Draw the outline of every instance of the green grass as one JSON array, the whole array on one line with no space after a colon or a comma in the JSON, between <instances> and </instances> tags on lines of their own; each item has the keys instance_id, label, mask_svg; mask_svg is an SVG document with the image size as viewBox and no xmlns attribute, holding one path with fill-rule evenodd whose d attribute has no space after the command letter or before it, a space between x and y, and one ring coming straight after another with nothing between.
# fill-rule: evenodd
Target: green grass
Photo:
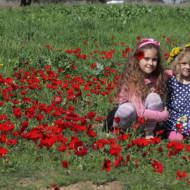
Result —
<instances>
[{"instance_id":1,"label":"green grass","mask_svg":"<svg viewBox=\"0 0 190 190\"><path fill-rule=\"evenodd\" d=\"M29 66L42 70L45 65L50 65L55 72L59 66L64 69L64 73L59 73L59 77L62 81L67 73L73 76L83 76L86 82L89 76L95 77L101 79L104 75L104 70L98 69L95 74L88 66L95 62L100 62L101 66L106 67L108 66L117 70L117 74L110 74L107 78L108 82L113 82L113 78L120 72L121 66L114 66L113 63L122 63L126 60L120 54L127 46L132 47L136 40L137 36L154 38L160 41L164 52L168 52L175 44L179 45L190 41L190 27L189 23L190 15L190 7L148 6L139 5L109 6L91 5L81 6L77 5L69 6L59 4L57 5L43 5L20 8L0 8L0 59L1 69L0 74L5 77L12 77L13 72L23 70L28 72ZM94 129L98 135L94 138L88 138L85 132L75 133L65 129L62 134L70 140L71 136L77 136L87 147L88 152L86 156L79 157L74 154L75 151L71 149L69 154L65 154L68 150L64 152L57 151L57 147L60 145L57 141L51 148L42 147L38 148L39 141L35 142L21 138L13 137L10 132L7 136L8 139L14 138L18 140L17 144L13 146L4 145L4 143L0 143L1 146L9 149L7 156L0 158L0 189L37 189L41 187L47 187L51 184L56 184L56 186L68 185L80 181L92 181L96 184L103 184L109 181L120 180L126 190L155 190L159 189L168 190L189 189L189 184L186 183L190 176L184 179L176 180L176 170L185 171L190 175L189 166L189 160L182 159L183 155L188 158L188 152L181 152L172 158L168 158L167 140L161 141L161 144L148 146L143 148L133 147L128 149L127 144L131 143L132 137L123 142L115 141L121 144L122 148L121 154L126 160L126 154L130 152L131 160L126 166L113 167L108 173L102 170L104 158L115 161L115 157L108 154L110 146L106 145L97 152L89 147L93 142L103 138L107 139L113 137L102 132L100 126ZM108 110L112 105L108 100L112 93L106 96L92 94L90 98L81 86L82 97L78 97L78 103L70 101L69 105L75 105L75 113L83 116L90 112L96 112L98 116L105 116ZM69 55L61 56L56 50L76 49L81 48L81 54L88 55L95 50L104 51L116 50L111 60L100 60L97 55L91 56L87 56L86 60L76 58L74 55ZM45 88L46 83L41 82L42 90L30 90L27 96L34 100L38 99L39 102L50 104L52 101L52 96L55 96L55 91ZM15 124L15 130L20 128L20 123L24 121L24 115L19 119L15 118L12 113L12 106L11 102L5 102L4 106L0 108L1 114L7 114L11 122ZM44 122L39 122L35 119L29 120L29 126L28 130L40 124L48 123L48 126L53 126L54 118L50 116L45 116ZM157 160L163 163L165 171L161 174L153 171L152 162L148 160L149 156L152 160ZM20 90L15 90L14 100L21 100ZM69 168L63 168L61 164L63 160L67 160L69 164ZM26 105L22 103L17 105L23 110L33 104ZM76 70L71 70L70 61L76 66ZM46 47L49 44L54 50L49 52ZM161 146L165 150L158 153L157 148ZM24 61L28 61L31 65L27 66L22 65ZM171 44L166 43L168 37L172 40ZM135 163L136 158L140 167L136 168ZM93 121L88 121L86 125L96 123ZM142 153L148 153L148 156L142 157ZM189 144L189 140L182 142L186 145ZM106 85L102 85L102 90L105 90ZM15 78L13 81L21 85ZM89 45L83 45L86 40ZM0 87L1 91L5 87L1 85ZM64 102L67 97L63 94ZM4 101L1 94L0 101ZM163 63L166 68L166 59ZM88 104L87 101L92 101L92 104ZM125 42L123 46L119 43ZM58 90L65 91L58 87ZM152 147L153 151L148 150ZM162 35L166 35L165 39Z\"/></svg>"}]
</instances>

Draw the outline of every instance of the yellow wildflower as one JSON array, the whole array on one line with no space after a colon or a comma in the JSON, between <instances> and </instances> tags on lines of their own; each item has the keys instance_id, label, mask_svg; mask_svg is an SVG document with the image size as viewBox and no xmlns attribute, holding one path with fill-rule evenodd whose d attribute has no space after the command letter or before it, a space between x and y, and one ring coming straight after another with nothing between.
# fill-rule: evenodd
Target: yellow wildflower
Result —
<instances>
[{"instance_id":1,"label":"yellow wildflower","mask_svg":"<svg viewBox=\"0 0 190 190\"><path fill-rule=\"evenodd\" d=\"M3 66L5 64L0 64L0 66Z\"/></svg>"}]
</instances>

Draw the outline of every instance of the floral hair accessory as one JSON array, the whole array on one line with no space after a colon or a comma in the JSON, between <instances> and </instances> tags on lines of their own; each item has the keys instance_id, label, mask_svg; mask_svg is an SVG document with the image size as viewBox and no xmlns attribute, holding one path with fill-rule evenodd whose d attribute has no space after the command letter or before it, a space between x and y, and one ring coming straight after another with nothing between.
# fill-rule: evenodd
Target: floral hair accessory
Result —
<instances>
[{"instance_id":1,"label":"floral hair accessory","mask_svg":"<svg viewBox=\"0 0 190 190\"><path fill-rule=\"evenodd\" d=\"M135 55L136 58L140 60L144 58L144 52L142 51L138 52L136 52Z\"/></svg>"},{"instance_id":2,"label":"floral hair accessory","mask_svg":"<svg viewBox=\"0 0 190 190\"><path fill-rule=\"evenodd\" d=\"M153 44L159 47L160 47L160 42L157 41L152 38L144 38L146 39L142 39L139 46L137 47L140 48L148 44Z\"/></svg>"},{"instance_id":3,"label":"floral hair accessory","mask_svg":"<svg viewBox=\"0 0 190 190\"><path fill-rule=\"evenodd\" d=\"M168 63L171 63L177 56L178 55L182 52L185 51L186 48L190 48L190 43L186 44L182 49L179 47L177 47L173 48L169 55L168 59Z\"/></svg>"}]
</instances>

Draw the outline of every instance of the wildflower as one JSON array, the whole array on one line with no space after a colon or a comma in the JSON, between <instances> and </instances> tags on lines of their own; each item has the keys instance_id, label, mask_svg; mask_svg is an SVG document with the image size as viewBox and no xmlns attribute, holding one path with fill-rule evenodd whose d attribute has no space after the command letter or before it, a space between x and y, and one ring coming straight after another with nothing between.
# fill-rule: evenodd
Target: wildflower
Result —
<instances>
[{"instance_id":1,"label":"wildflower","mask_svg":"<svg viewBox=\"0 0 190 190\"><path fill-rule=\"evenodd\" d=\"M60 96L55 96L53 102L55 104L60 104L62 101L62 97Z\"/></svg>"},{"instance_id":2,"label":"wildflower","mask_svg":"<svg viewBox=\"0 0 190 190\"><path fill-rule=\"evenodd\" d=\"M88 112L87 116L88 118L89 119L93 119L96 115L96 113L92 112Z\"/></svg>"},{"instance_id":3,"label":"wildflower","mask_svg":"<svg viewBox=\"0 0 190 190\"><path fill-rule=\"evenodd\" d=\"M130 156L129 152L126 156L126 161L123 163L126 164L130 161Z\"/></svg>"},{"instance_id":4,"label":"wildflower","mask_svg":"<svg viewBox=\"0 0 190 190\"><path fill-rule=\"evenodd\" d=\"M141 124L145 124L145 122L144 118L141 118L139 117L137 118L139 123Z\"/></svg>"},{"instance_id":5,"label":"wildflower","mask_svg":"<svg viewBox=\"0 0 190 190\"><path fill-rule=\"evenodd\" d=\"M14 108L13 111L13 113L16 118L20 118L22 114L21 109L22 108Z\"/></svg>"},{"instance_id":6,"label":"wildflower","mask_svg":"<svg viewBox=\"0 0 190 190\"><path fill-rule=\"evenodd\" d=\"M48 50L53 50L49 44L47 44L46 47Z\"/></svg>"},{"instance_id":7,"label":"wildflower","mask_svg":"<svg viewBox=\"0 0 190 190\"><path fill-rule=\"evenodd\" d=\"M104 158L104 162L102 168L104 170L106 170L106 172L110 171L111 167L111 161L106 159L107 158Z\"/></svg>"},{"instance_id":8,"label":"wildflower","mask_svg":"<svg viewBox=\"0 0 190 190\"><path fill-rule=\"evenodd\" d=\"M178 170L176 174L177 175L176 180L178 180L182 178L186 178L187 177L187 173L186 172L182 172Z\"/></svg>"},{"instance_id":9,"label":"wildflower","mask_svg":"<svg viewBox=\"0 0 190 190\"><path fill-rule=\"evenodd\" d=\"M83 156L87 154L87 152L86 148L82 145L81 146L77 146L76 149L75 155L79 156Z\"/></svg>"},{"instance_id":10,"label":"wildflower","mask_svg":"<svg viewBox=\"0 0 190 190\"><path fill-rule=\"evenodd\" d=\"M116 145L114 144L112 145L111 146L109 152L109 154L113 155L114 156L120 155L119 154L121 150L121 145L120 144Z\"/></svg>"},{"instance_id":11,"label":"wildflower","mask_svg":"<svg viewBox=\"0 0 190 190\"><path fill-rule=\"evenodd\" d=\"M0 157L3 157L7 154L8 150L8 149L1 147L0 148Z\"/></svg>"},{"instance_id":12,"label":"wildflower","mask_svg":"<svg viewBox=\"0 0 190 190\"><path fill-rule=\"evenodd\" d=\"M140 36L137 36L137 40L138 42L142 39L141 38Z\"/></svg>"},{"instance_id":13,"label":"wildflower","mask_svg":"<svg viewBox=\"0 0 190 190\"><path fill-rule=\"evenodd\" d=\"M87 135L90 137L95 137L96 135L96 134L92 129L88 129L87 131Z\"/></svg>"},{"instance_id":14,"label":"wildflower","mask_svg":"<svg viewBox=\"0 0 190 190\"><path fill-rule=\"evenodd\" d=\"M155 162L154 160L152 166L154 169L154 171L158 173L162 173L163 171L163 167L162 163L155 160Z\"/></svg>"},{"instance_id":15,"label":"wildflower","mask_svg":"<svg viewBox=\"0 0 190 190\"><path fill-rule=\"evenodd\" d=\"M60 146L57 148L59 151L65 151L67 147L68 146L65 146L64 144Z\"/></svg>"},{"instance_id":16,"label":"wildflower","mask_svg":"<svg viewBox=\"0 0 190 190\"><path fill-rule=\"evenodd\" d=\"M67 168L68 166L68 162L67 161L63 161L62 163L62 167Z\"/></svg>"},{"instance_id":17,"label":"wildflower","mask_svg":"<svg viewBox=\"0 0 190 190\"><path fill-rule=\"evenodd\" d=\"M0 64L0 66L4 66L4 64Z\"/></svg>"},{"instance_id":18,"label":"wildflower","mask_svg":"<svg viewBox=\"0 0 190 190\"><path fill-rule=\"evenodd\" d=\"M119 123L120 122L120 118L119 117L115 117L114 120L115 123Z\"/></svg>"},{"instance_id":19,"label":"wildflower","mask_svg":"<svg viewBox=\"0 0 190 190\"><path fill-rule=\"evenodd\" d=\"M16 142L18 141L10 139L6 141L6 143L8 146L12 146L18 143Z\"/></svg>"},{"instance_id":20,"label":"wildflower","mask_svg":"<svg viewBox=\"0 0 190 190\"><path fill-rule=\"evenodd\" d=\"M113 166L116 167L120 165L123 159L123 156L118 156L120 157L116 158L114 163Z\"/></svg>"}]
</instances>

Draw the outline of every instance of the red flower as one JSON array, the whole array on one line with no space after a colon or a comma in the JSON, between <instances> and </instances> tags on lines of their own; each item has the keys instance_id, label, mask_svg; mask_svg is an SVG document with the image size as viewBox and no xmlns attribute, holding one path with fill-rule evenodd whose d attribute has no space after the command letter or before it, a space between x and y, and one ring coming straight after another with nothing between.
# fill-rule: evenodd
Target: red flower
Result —
<instances>
[{"instance_id":1,"label":"red flower","mask_svg":"<svg viewBox=\"0 0 190 190\"><path fill-rule=\"evenodd\" d=\"M140 41L141 39L141 37L139 36L137 36L137 40Z\"/></svg>"},{"instance_id":2,"label":"red flower","mask_svg":"<svg viewBox=\"0 0 190 190\"><path fill-rule=\"evenodd\" d=\"M96 113L90 112L88 112L88 116L86 116L90 119L93 119L96 115Z\"/></svg>"},{"instance_id":3,"label":"red flower","mask_svg":"<svg viewBox=\"0 0 190 190\"><path fill-rule=\"evenodd\" d=\"M126 161L123 163L126 164L130 161L130 156L129 152L126 156Z\"/></svg>"},{"instance_id":4,"label":"red flower","mask_svg":"<svg viewBox=\"0 0 190 190\"><path fill-rule=\"evenodd\" d=\"M144 52L142 51L138 52L136 52L135 55L136 58L140 60L144 58Z\"/></svg>"},{"instance_id":5,"label":"red flower","mask_svg":"<svg viewBox=\"0 0 190 190\"><path fill-rule=\"evenodd\" d=\"M115 123L119 123L120 122L120 118L118 117L114 117L114 121Z\"/></svg>"},{"instance_id":6,"label":"red flower","mask_svg":"<svg viewBox=\"0 0 190 190\"><path fill-rule=\"evenodd\" d=\"M118 156L120 157L116 158L114 163L113 166L116 167L119 165L120 165L120 164L122 161L123 160L123 156Z\"/></svg>"},{"instance_id":7,"label":"red flower","mask_svg":"<svg viewBox=\"0 0 190 190\"><path fill-rule=\"evenodd\" d=\"M65 146L64 144L56 148L60 151L65 151L67 147L68 146Z\"/></svg>"},{"instance_id":8,"label":"red flower","mask_svg":"<svg viewBox=\"0 0 190 190\"><path fill-rule=\"evenodd\" d=\"M83 146L77 146L76 150L75 155L79 156L83 156L87 154L87 152L86 148L82 145Z\"/></svg>"},{"instance_id":9,"label":"red flower","mask_svg":"<svg viewBox=\"0 0 190 190\"><path fill-rule=\"evenodd\" d=\"M10 146L12 146L18 143L16 142L18 141L10 139L6 141L6 144Z\"/></svg>"},{"instance_id":10,"label":"red flower","mask_svg":"<svg viewBox=\"0 0 190 190\"><path fill-rule=\"evenodd\" d=\"M160 130L155 132L157 133L155 134L160 135L164 133L164 130Z\"/></svg>"},{"instance_id":11,"label":"red flower","mask_svg":"<svg viewBox=\"0 0 190 190\"><path fill-rule=\"evenodd\" d=\"M187 143L185 152L190 152L190 145L188 144Z\"/></svg>"},{"instance_id":12,"label":"red flower","mask_svg":"<svg viewBox=\"0 0 190 190\"><path fill-rule=\"evenodd\" d=\"M138 117L137 120L138 118L138 123L143 124L145 124L145 122L144 118Z\"/></svg>"},{"instance_id":13,"label":"red flower","mask_svg":"<svg viewBox=\"0 0 190 190\"><path fill-rule=\"evenodd\" d=\"M161 162L155 161L154 161L152 165L152 167L153 167L155 172L160 173L164 172L163 171L163 166Z\"/></svg>"},{"instance_id":14,"label":"red flower","mask_svg":"<svg viewBox=\"0 0 190 190\"><path fill-rule=\"evenodd\" d=\"M118 138L119 140L124 141L128 139L129 137L129 135L127 134L118 134Z\"/></svg>"},{"instance_id":15,"label":"red flower","mask_svg":"<svg viewBox=\"0 0 190 190\"><path fill-rule=\"evenodd\" d=\"M111 167L111 161L106 159L105 157L104 159L104 163L102 167L103 170L106 170L106 172L110 171Z\"/></svg>"},{"instance_id":16,"label":"red flower","mask_svg":"<svg viewBox=\"0 0 190 190\"><path fill-rule=\"evenodd\" d=\"M158 147L160 148L157 148L158 152L163 152L163 148L162 147Z\"/></svg>"},{"instance_id":17,"label":"red flower","mask_svg":"<svg viewBox=\"0 0 190 190\"><path fill-rule=\"evenodd\" d=\"M13 113L16 118L20 118L22 114L21 109L22 108L14 108L13 111Z\"/></svg>"},{"instance_id":18,"label":"red flower","mask_svg":"<svg viewBox=\"0 0 190 190\"><path fill-rule=\"evenodd\" d=\"M167 43L171 43L171 39L169 38L167 38L166 41Z\"/></svg>"},{"instance_id":19,"label":"red flower","mask_svg":"<svg viewBox=\"0 0 190 190\"><path fill-rule=\"evenodd\" d=\"M114 144L112 145L111 146L109 151L109 155L110 154L114 156L118 156L121 150L121 146L119 143L118 145Z\"/></svg>"},{"instance_id":20,"label":"red flower","mask_svg":"<svg viewBox=\"0 0 190 190\"><path fill-rule=\"evenodd\" d=\"M95 137L96 135L96 134L92 129L88 129L87 131L87 135L90 137Z\"/></svg>"},{"instance_id":21,"label":"red flower","mask_svg":"<svg viewBox=\"0 0 190 190\"><path fill-rule=\"evenodd\" d=\"M62 101L62 97L60 96L55 96L53 102L55 104L60 104Z\"/></svg>"},{"instance_id":22,"label":"red flower","mask_svg":"<svg viewBox=\"0 0 190 190\"><path fill-rule=\"evenodd\" d=\"M68 166L68 162L67 161L63 161L62 163L62 167L67 168Z\"/></svg>"},{"instance_id":23,"label":"red flower","mask_svg":"<svg viewBox=\"0 0 190 190\"><path fill-rule=\"evenodd\" d=\"M8 149L1 147L0 148L0 157L3 157L7 154L8 150Z\"/></svg>"},{"instance_id":24,"label":"red flower","mask_svg":"<svg viewBox=\"0 0 190 190\"><path fill-rule=\"evenodd\" d=\"M179 180L181 178L186 178L187 177L187 173L186 172L182 172L178 170L176 174L177 174L176 180Z\"/></svg>"},{"instance_id":25,"label":"red flower","mask_svg":"<svg viewBox=\"0 0 190 190\"><path fill-rule=\"evenodd\" d=\"M49 44L46 45L46 46L48 50L53 50Z\"/></svg>"}]
</instances>

